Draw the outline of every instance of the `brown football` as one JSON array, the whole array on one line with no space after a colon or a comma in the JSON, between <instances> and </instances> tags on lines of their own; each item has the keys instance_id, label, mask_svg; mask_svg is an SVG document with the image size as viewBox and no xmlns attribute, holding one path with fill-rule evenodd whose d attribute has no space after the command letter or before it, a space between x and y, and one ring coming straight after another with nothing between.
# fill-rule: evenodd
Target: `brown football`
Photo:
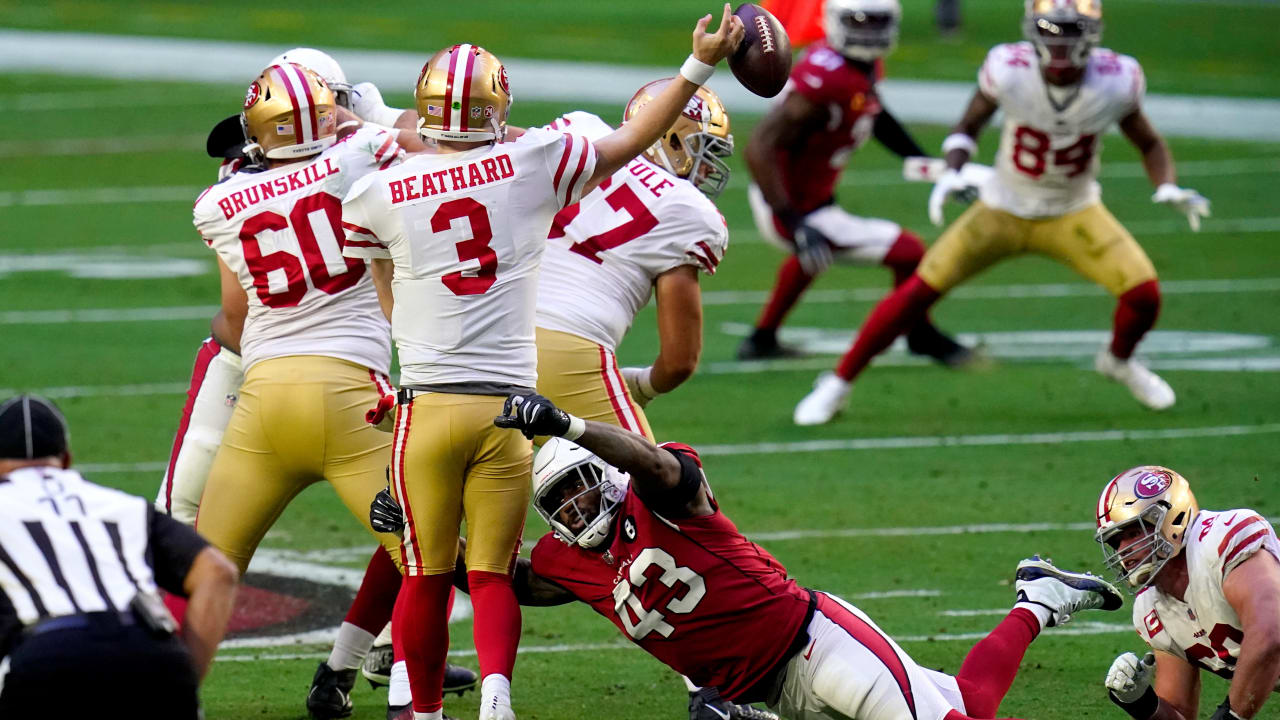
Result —
<instances>
[{"instance_id":1,"label":"brown football","mask_svg":"<svg viewBox=\"0 0 1280 720\"><path fill-rule=\"evenodd\" d=\"M772 97L778 94L786 84L791 68L792 58L789 38L781 23L770 13L762 7L753 3L744 3L733 12L744 23L745 33L739 48L727 59L730 69L742 85L755 94L765 97Z\"/></svg>"}]
</instances>

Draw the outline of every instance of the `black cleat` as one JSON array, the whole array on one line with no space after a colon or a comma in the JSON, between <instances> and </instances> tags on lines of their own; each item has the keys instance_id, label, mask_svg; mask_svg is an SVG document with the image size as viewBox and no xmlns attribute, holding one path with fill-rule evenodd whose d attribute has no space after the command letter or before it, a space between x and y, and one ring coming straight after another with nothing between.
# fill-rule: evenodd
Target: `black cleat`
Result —
<instances>
[{"instance_id":1,"label":"black cleat","mask_svg":"<svg viewBox=\"0 0 1280 720\"><path fill-rule=\"evenodd\" d=\"M351 669L336 671L322 661L317 668L306 701L306 706L312 718L316 720L332 720L349 717L353 710L350 694L356 679L356 669Z\"/></svg>"},{"instance_id":2,"label":"black cleat","mask_svg":"<svg viewBox=\"0 0 1280 720\"><path fill-rule=\"evenodd\" d=\"M977 352L958 343L954 339L943 333L930 323L925 322L912 329L906 336L908 349L913 354L930 358L947 367L956 368L966 367L975 363L980 356Z\"/></svg>"},{"instance_id":3,"label":"black cleat","mask_svg":"<svg viewBox=\"0 0 1280 720\"><path fill-rule=\"evenodd\" d=\"M701 688L690 693L689 709L690 713L690 720L779 720L778 716L771 712L756 708L750 705L738 705L721 698L717 690L713 688Z\"/></svg>"},{"instance_id":4,"label":"black cleat","mask_svg":"<svg viewBox=\"0 0 1280 720\"><path fill-rule=\"evenodd\" d=\"M478 674L468 668L447 663L445 670L445 675L443 685L443 693L448 694L453 693L460 696L476 687L478 680Z\"/></svg>"},{"instance_id":5,"label":"black cleat","mask_svg":"<svg viewBox=\"0 0 1280 720\"><path fill-rule=\"evenodd\" d=\"M361 669L363 675L373 688L389 686L391 669L394 662L394 654L392 644L376 645L372 647L364 659Z\"/></svg>"},{"instance_id":6,"label":"black cleat","mask_svg":"<svg viewBox=\"0 0 1280 720\"><path fill-rule=\"evenodd\" d=\"M775 331L756 328L751 335L744 339L737 349L736 356L738 360L782 359L803 357L804 353L794 348L779 343Z\"/></svg>"}]
</instances>

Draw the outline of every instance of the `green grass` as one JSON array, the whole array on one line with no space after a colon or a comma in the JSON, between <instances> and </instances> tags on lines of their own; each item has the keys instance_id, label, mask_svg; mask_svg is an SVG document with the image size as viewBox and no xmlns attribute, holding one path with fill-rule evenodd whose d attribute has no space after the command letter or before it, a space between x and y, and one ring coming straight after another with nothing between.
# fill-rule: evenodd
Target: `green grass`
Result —
<instances>
[{"instance_id":1,"label":"green grass","mask_svg":"<svg viewBox=\"0 0 1280 720\"><path fill-rule=\"evenodd\" d=\"M1088 523L1096 494L1110 475L1139 463L1166 463L1188 476L1205 508L1249 507L1280 514L1275 434L1167 440L707 456L707 472L726 511L746 533L1009 523ZM1075 360L1004 362L988 372L958 373L930 366L875 366L859 381L850 411L826 428L800 429L789 418L816 373L807 367L747 375L721 372L739 340L721 326L753 321L758 302L707 305L703 370L684 387L652 403L648 414L659 437L700 445L858 438L1209 427L1274 423L1280 390L1275 373L1167 371L1180 403L1167 413L1151 414ZM1099 552L1087 532L1054 530L1027 533L837 537L764 542L802 583L852 597L864 592L937 589L937 596L855 600L892 635L941 637L904 645L921 663L955 672L970 644L944 636L987 630L998 616L952 617L940 610L1005 608L1011 600L1010 575L1019 558L1047 552L1065 566L1099 570ZM201 187L214 170L198 139L211 123L238 107L239 88L13 75L0 77L0 107L31 93L124 93L169 104L5 114L1 192L116 187ZM208 270L196 277L137 280L73 279L61 272L0 273L0 319L12 311L212 306L218 294L212 259L190 226L190 205L175 202L33 206L0 204L0 259L111 247L116 254L203 260ZM1215 215L1197 236L1180 229L1178 216L1149 202L1150 187L1131 171L1137 155L1114 137L1104 155L1105 199L1117 218L1135 228L1169 288L1183 281L1280 278L1276 232L1228 232L1231 221L1271 216L1280 144L1171 140L1186 183L1213 199ZM184 383L208 318L157 321L0 325L0 388ZM672 718L684 713L680 680L639 651L625 648L523 655L514 689L521 718ZM1001 714L1049 720L1115 716L1100 687L1113 656L1137 647L1131 632L1070 637L1049 633L1033 646ZM309 37L288 28L288 12L259 13L233 4L143 4L124 14L96 4L0 4L0 24L278 40L282 46ZM146 463L165 459L183 398L178 394L80 396L59 400L71 422L79 463ZM1114 301L1101 295L1012 299L946 299L935 310L937 323L954 332L1107 330ZM217 663L204 690L208 718L298 718L315 658ZM1215 293L1167 293L1158 330L1261 335L1270 345L1245 354L1273 355L1280 328L1277 290L1242 289ZM938 235L923 216L928 186L890 182L857 185L858 178L892 176L898 161L874 145L855 157L839 198L853 211L897 220L931 240ZM767 290L782 255L760 241L746 210L742 161L735 157L735 181L719 203L732 231L729 255L705 291ZM325 486L303 492L268 537L263 547L305 550L373 546ZM617 33L615 58L659 63L682 52L678 43L648 43L663 34L637 23L641 16L681 28L688 8L674 4L624 11L579 4L585 22ZM450 33L498 31L456 7L429 24L423 9L396 23L352 18L340 44L428 48ZM612 626L583 606L526 611L523 645L622 643ZM921 3L910 4L900 63L945 77L968 78L976 61L969 51L994 40L979 23L996 4L970 2L970 39L941 48L959 64L912 58L911 39L926 35ZM1274 6L1116 4L1107 9L1117 47L1129 17L1201 19L1243 13L1274 18ZM972 287L1085 282L1057 264L1035 258L1006 263L971 282ZM851 334L870 308L870 302L802 302L787 325ZM567 5L551 4L545 12L523 12L524 32L503 34L515 54L585 57L591 54L566 35L551 49L535 43L541 24L568 15ZM93 138L172 138L171 148L142 153L74 156L45 153L50 140ZM818 281L815 291L887 287L888 273L879 268L836 268ZM1130 36L1162 51L1147 70L1204 62L1166 30ZM649 363L656 351L654 314L643 312L619 354L625 364ZM160 480L157 471L93 474L92 479L150 497ZM570 108L521 102L513 122L536 125ZM358 688L356 718L380 718L385 695ZM1233 67L1259 93L1275 92L1245 61ZM1223 51L1261 58L1247 43L1258 22L1238 26L1242 42ZM1205 714L1225 692L1225 682L1206 678ZM1181 89L1223 90L1209 75L1195 74ZM469 622L452 627L455 650L471 648ZM454 715L475 716L475 695L448 704ZM755 118L735 115L735 133L744 144ZM934 148L945 130L920 127L921 144ZM1126 624L1124 613L1080 619ZM261 650L316 655L322 647ZM535 539L542 525L531 515L526 537ZM588 107L612 119L619 108Z\"/></svg>"},{"instance_id":2,"label":"green grass","mask_svg":"<svg viewBox=\"0 0 1280 720\"><path fill-rule=\"evenodd\" d=\"M654 4L605 0L599 2L498 0L479 6L462 3L396 1L355 8L348 3L315 3L287 6L232 0L216 3L196 3L185 0L50 0L38 3L0 0L0 27L271 42L280 46L315 45L328 49L377 48L422 52L424 59L440 47L460 41L479 43L501 55L673 66L688 52L688 35L698 15L718 10L718 4L707 0L668 0ZM1106 5L1106 44L1143 62L1152 92L1257 96L1280 96L1280 77L1269 68L1277 50L1272 29L1280 22L1280 4L1242 0L1219 2L1134 0ZM1020 38L1021 3L1004 0L965 0L963 29L954 37L941 40L933 24L933 0L905 0L900 47L888 62L892 76L972 81L988 47Z\"/></svg>"}]
</instances>

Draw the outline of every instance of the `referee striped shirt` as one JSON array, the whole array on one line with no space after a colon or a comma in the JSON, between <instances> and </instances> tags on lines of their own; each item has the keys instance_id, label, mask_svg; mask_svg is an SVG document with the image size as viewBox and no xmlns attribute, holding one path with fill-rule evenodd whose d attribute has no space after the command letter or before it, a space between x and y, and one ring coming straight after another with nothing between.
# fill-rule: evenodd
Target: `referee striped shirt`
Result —
<instances>
[{"instance_id":1,"label":"referee striped shirt","mask_svg":"<svg viewBox=\"0 0 1280 720\"><path fill-rule=\"evenodd\" d=\"M183 580L205 542L190 529L156 512L147 500L88 482L77 471L52 467L26 467L0 478L0 657L15 640L15 631L54 617L106 611L125 612L138 592L156 593L157 586L182 595Z\"/></svg>"}]
</instances>

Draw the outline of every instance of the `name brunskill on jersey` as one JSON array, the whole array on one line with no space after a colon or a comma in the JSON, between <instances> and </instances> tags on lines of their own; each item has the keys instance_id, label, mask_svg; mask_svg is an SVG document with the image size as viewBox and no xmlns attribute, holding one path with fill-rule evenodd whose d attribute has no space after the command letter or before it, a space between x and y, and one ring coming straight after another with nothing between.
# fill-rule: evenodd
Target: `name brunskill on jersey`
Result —
<instances>
[{"instance_id":1,"label":"name brunskill on jersey","mask_svg":"<svg viewBox=\"0 0 1280 720\"><path fill-rule=\"evenodd\" d=\"M218 206L222 211L226 219L230 220L236 214L265 200L273 198L277 195L304 188L329 176L339 174L340 168L334 165L331 157L323 157L323 170L320 162L310 164L301 169L270 181L257 184L235 192L217 202Z\"/></svg>"}]
</instances>

